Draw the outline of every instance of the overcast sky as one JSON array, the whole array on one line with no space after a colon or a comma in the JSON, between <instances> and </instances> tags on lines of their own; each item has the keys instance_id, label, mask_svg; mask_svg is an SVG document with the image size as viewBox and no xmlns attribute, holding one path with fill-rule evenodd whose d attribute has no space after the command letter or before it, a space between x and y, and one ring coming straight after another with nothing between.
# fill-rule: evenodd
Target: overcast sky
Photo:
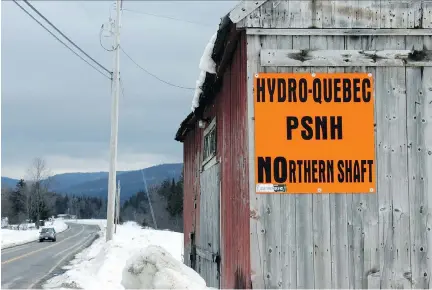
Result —
<instances>
[{"instance_id":1,"label":"overcast sky","mask_svg":"<svg viewBox=\"0 0 432 290\"><path fill-rule=\"evenodd\" d=\"M1 106L2 176L17 178L24 176L34 157L44 158L53 173L73 172L108 171L111 103L110 82L68 50L15 5L12 1L1 1ZM179 21L127 11L122 15L121 44L124 50L139 64L162 79L185 87L194 87L199 71L198 64L206 44L216 30L222 16L235 6L236 1L186 1L125 1L122 8L184 20ZM119 121L118 170L136 169L167 162L182 162L182 144L173 140L180 123L190 111L193 91L170 87L146 74L121 53L120 68L124 86L124 96L120 98ZM30 1L33 5L64 33L90 55L111 70L112 66L112 55L100 46L99 34L102 23L107 23L114 1ZM110 47L111 43L109 38L102 37L103 46ZM202 25L192 24L186 21L202 23ZM21 2L25 9L30 9Z\"/></svg>"}]
</instances>

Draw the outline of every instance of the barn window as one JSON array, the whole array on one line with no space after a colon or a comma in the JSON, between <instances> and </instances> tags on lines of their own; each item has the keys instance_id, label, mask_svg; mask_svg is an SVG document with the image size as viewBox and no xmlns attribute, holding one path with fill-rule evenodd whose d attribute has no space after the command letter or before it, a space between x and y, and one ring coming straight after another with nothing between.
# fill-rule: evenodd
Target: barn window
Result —
<instances>
[{"instance_id":1,"label":"barn window","mask_svg":"<svg viewBox=\"0 0 432 290\"><path fill-rule=\"evenodd\" d=\"M203 165L204 164L211 160L216 154L216 134L217 136L216 128L216 119L215 117L212 121L204 131L203 161Z\"/></svg>"}]
</instances>

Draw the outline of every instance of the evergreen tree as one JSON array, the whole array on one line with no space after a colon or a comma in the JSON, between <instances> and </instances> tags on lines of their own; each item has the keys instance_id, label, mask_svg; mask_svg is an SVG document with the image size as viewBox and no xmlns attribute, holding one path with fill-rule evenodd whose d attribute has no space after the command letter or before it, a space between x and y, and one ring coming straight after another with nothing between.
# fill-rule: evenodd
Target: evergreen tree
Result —
<instances>
[{"instance_id":1,"label":"evergreen tree","mask_svg":"<svg viewBox=\"0 0 432 290\"><path fill-rule=\"evenodd\" d=\"M22 179L17 182L16 189L10 194L11 212L12 216L10 218L11 223L20 223L24 221L26 216L26 206L25 202L26 198L26 185L25 181Z\"/></svg>"},{"instance_id":2,"label":"evergreen tree","mask_svg":"<svg viewBox=\"0 0 432 290\"><path fill-rule=\"evenodd\" d=\"M174 178L170 181L168 179L163 182L159 188L158 193L163 196L166 200L167 204L166 209L172 217L180 216L183 212L183 173L182 173L179 181L175 182Z\"/></svg>"},{"instance_id":3,"label":"evergreen tree","mask_svg":"<svg viewBox=\"0 0 432 290\"><path fill-rule=\"evenodd\" d=\"M11 224L19 224L24 222L29 219L36 223L40 220L45 220L54 215L69 213L70 214L76 214L81 218L106 218L106 200L98 197L75 196L71 196L60 194L50 191L46 191L41 194L39 185L41 183L35 182L28 186L25 180L20 180L17 184L15 190L2 190L2 217L8 217Z\"/></svg>"},{"instance_id":4,"label":"evergreen tree","mask_svg":"<svg viewBox=\"0 0 432 290\"><path fill-rule=\"evenodd\" d=\"M39 215L40 220L47 220L51 215L52 210L47 204L46 200L44 199L43 198L40 202L40 217Z\"/></svg>"},{"instance_id":5,"label":"evergreen tree","mask_svg":"<svg viewBox=\"0 0 432 290\"><path fill-rule=\"evenodd\" d=\"M149 224L145 218L144 218L141 223L141 226L144 227L148 227L149 225Z\"/></svg>"}]
</instances>

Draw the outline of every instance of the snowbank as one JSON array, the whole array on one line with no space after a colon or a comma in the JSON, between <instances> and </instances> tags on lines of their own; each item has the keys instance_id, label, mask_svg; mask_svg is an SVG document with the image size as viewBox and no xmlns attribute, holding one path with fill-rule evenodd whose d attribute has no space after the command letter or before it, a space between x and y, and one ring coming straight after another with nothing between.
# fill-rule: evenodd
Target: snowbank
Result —
<instances>
[{"instance_id":1,"label":"snowbank","mask_svg":"<svg viewBox=\"0 0 432 290\"><path fill-rule=\"evenodd\" d=\"M3 249L24 244L38 240L39 236L39 230L35 229L21 230L17 230L1 229L1 249ZM46 227L54 227L57 233L65 231L69 227L62 221L57 221L57 220L52 223L46 223Z\"/></svg>"},{"instance_id":2,"label":"snowbank","mask_svg":"<svg viewBox=\"0 0 432 290\"><path fill-rule=\"evenodd\" d=\"M65 222L72 223L82 224L89 225L98 225L102 231L106 226L107 222L106 219L73 219L71 220L64 220Z\"/></svg>"},{"instance_id":3,"label":"snowbank","mask_svg":"<svg viewBox=\"0 0 432 290\"><path fill-rule=\"evenodd\" d=\"M34 229L36 228L35 223L21 223L23 224L15 225L9 225L5 228L12 230L25 230Z\"/></svg>"},{"instance_id":4,"label":"snowbank","mask_svg":"<svg viewBox=\"0 0 432 290\"><path fill-rule=\"evenodd\" d=\"M204 280L195 272L183 264L183 234L174 232L149 229L143 229L135 223L129 222L119 226L113 240L107 243L105 241L105 231L101 231L101 237L94 242L90 247L77 255L70 265L66 267L67 271L63 274L53 278L45 284L43 288L69 288L73 287L87 289L103 289L172 288L180 288L201 289L206 288Z\"/></svg>"},{"instance_id":5,"label":"snowbank","mask_svg":"<svg viewBox=\"0 0 432 290\"><path fill-rule=\"evenodd\" d=\"M131 258L126 262L126 266L123 270L122 281L122 285L127 289L206 289L206 284L201 276L178 260L176 260L173 256L160 246L151 245L133 254Z\"/></svg>"},{"instance_id":6,"label":"snowbank","mask_svg":"<svg viewBox=\"0 0 432 290\"><path fill-rule=\"evenodd\" d=\"M199 106L199 102L202 91L202 86L205 80L206 73L216 74L216 65L214 61L211 56L212 54L216 38L217 38L217 31L211 38L209 42L206 46L203 54L200 60L199 67L201 71L197 81L196 82L196 86L194 96L192 102L192 112Z\"/></svg>"}]
</instances>

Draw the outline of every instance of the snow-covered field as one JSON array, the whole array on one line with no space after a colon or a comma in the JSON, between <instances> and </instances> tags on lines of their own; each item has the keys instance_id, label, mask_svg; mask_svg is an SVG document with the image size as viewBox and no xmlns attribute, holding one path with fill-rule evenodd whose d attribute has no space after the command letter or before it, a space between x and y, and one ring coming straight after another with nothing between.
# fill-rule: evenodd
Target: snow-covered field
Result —
<instances>
[{"instance_id":1,"label":"snow-covered field","mask_svg":"<svg viewBox=\"0 0 432 290\"><path fill-rule=\"evenodd\" d=\"M27 243L38 240L39 234L39 230L34 228L33 229L19 230L1 229L1 249L3 249ZM47 222L45 226L48 227L54 227L57 233L65 231L68 227L63 221L57 220L52 223Z\"/></svg>"},{"instance_id":2,"label":"snow-covered field","mask_svg":"<svg viewBox=\"0 0 432 290\"><path fill-rule=\"evenodd\" d=\"M195 271L183 264L183 234L174 232L149 229L144 229L135 223L129 222L119 226L113 240L107 243L105 241L105 229L106 221L100 220L78 220L77 223L96 224L101 226L101 235L89 248L78 254L70 264L64 268L68 270L63 274L53 278L45 284L43 288L57 288L110 289L186 289L206 289L206 283Z\"/></svg>"},{"instance_id":3,"label":"snow-covered field","mask_svg":"<svg viewBox=\"0 0 432 290\"><path fill-rule=\"evenodd\" d=\"M83 224L94 225L99 225L100 228L103 229L106 227L106 219L78 219L66 220L65 218L64 222L73 223Z\"/></svg>"}]
</instances>

